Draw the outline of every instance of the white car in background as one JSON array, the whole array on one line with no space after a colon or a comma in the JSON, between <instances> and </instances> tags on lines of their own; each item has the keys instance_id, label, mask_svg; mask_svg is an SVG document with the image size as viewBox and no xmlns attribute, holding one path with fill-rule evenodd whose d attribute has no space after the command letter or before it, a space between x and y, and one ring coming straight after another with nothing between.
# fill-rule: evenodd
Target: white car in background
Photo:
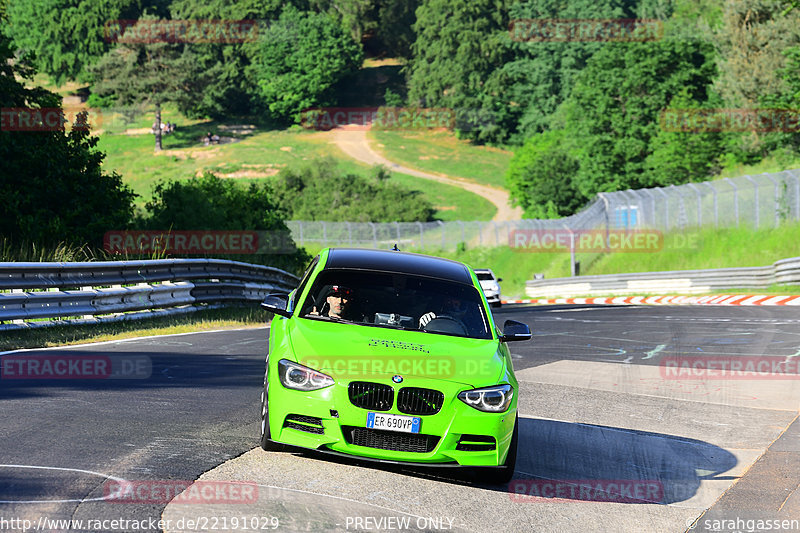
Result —
<instances>
[{"instance_id":1,"label":"white car in background","mask_svg":"<svg viewBox=\"0 0 800 533\"><path fill-rule=\"evenodd\" d=\"M494 274L491 269L476 269L474 270L488 302L493 307L501 307L501 290L499 284L502 280L502 278L497 278Z\"/></svg>"}]
</instances>

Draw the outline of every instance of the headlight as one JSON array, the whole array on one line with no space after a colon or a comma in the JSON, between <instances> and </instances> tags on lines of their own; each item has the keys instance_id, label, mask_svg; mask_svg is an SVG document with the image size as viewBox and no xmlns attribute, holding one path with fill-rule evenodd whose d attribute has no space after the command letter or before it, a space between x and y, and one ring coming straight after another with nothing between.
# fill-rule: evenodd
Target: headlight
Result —
<instances>
[{"instance_id":1,"label":"headlight","mask_svg":"<svg viewBox=\"0 0 800 533\"><path fill-rule=\"evenodd\" d=\"M461 392L458 396L459 399L468 405L478 410L485 412L505 412L510 406L513 396L513 387L510 385L499 385L496 386L470 390Z\"/></svg>"},{"instance_id":2,"label":"headlight","mask_svg":"<svg viewBox=\"0 0 800 533\"><path fill-rule=\"evenodd\" d=\"M290 361L283 359L278 362L279 370L279 378L284 387L295 390L310 391L324 388L333 385L334 381L331 377L306 367Z\"/></svg>"}]
</instances>

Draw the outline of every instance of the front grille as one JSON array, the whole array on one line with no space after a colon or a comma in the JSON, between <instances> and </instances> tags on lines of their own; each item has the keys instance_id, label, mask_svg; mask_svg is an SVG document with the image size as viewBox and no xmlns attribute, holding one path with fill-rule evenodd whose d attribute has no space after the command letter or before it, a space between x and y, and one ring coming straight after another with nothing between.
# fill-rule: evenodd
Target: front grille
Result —
<instances>
[{"instance_id":1,"label":"front grille","mask_svg":"<svg viewBox=\"0 0 800 533\"><path fill-rule=\"evenodd\" d=\"M345 441L349 444L392 451L397 451L421 453L429 453L435 449L440 437L431 435L401 433L397 432L350 426L342 426Z\"/></svg>"},{"instance_id":2,"label":"front grille","mask_svg":"<svg viewBox=\"0 0 800 533\"><path fill-rule=\"evenodd\" d=\"M461 451L490 451L496 448L495 438L490 436L479 435L463 434L460 439L456 447L456 450Z\"/></svg>"},{"instance_id":3,"label":"front grille","mask_svg":"<svg viewBox=\"0 0 800 533\"><path fill-rule=\"evenodd\" d=\"M289 414L286 418L282 427L290 428L301 431L317 434L323 434L324 430L321 418L314 417L294 414Z\"/></svg>"},{"instance_id":4,"label":"front grille","mask_svg":"<svg viewBox=\"0 0 800 533\"><path fill-rule=\"evenodd\" d=\"M392 407L394 399L394 389L390 386L381 384L365 382L351 382L348 388L348 392L351 403L357 407L377 411L388 411Z\"/></svg>"},{"instance_id":5,"label":"front grille","mask_svg":"<svg viewBox=\"0 0 800 533\"><path fill-rule=\"evenodd\" d=\"M406 414L415 415L431 415L439 412L444 402L444 394L439 391L423 388L407 387L401 389L398 394L397 406L399 411Z\"/></svg>"}]
</instances>

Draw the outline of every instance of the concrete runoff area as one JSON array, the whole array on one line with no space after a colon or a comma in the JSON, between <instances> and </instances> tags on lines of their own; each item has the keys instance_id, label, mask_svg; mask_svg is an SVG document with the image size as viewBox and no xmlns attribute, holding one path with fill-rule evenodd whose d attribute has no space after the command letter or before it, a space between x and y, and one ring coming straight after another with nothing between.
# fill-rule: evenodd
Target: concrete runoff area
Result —
<instances>
[{"instance_id":1,"label":"concrete runoff area","mask_svg":"<svg viewBox=\"0 0 800 533\"><path fill-rule=\"evenodd\" d=\"M174 522L200 516L247 516L276 517L284 531L686 531L703 531L712 518L799 519L797 483L800 473L797 414L800 406L800 379L666 379L658 362L659 352L684 353L714 345L723 350L717 319L699 312L670 309L628 310L573 309L586 312L556 314L570 309L538 310L533 348L510 345L519 365L516 373L520 383L520 445L515 475L509 487L486 485L452 469L431 469L381 465L308 453L265 452L258 447L204 474L200 480L248 480L260 486L258 503L248 506L194 506L168 504L161 516ZM749 332L748 343L725 341L726 353L772 354L778 345L797 351L796 319L783 310L777 319L754 310L743 319L721 318L734 341L740 331ZM617 334L602 347L607 353L625 339L642 344L638 361L630 361L634 350L621 350L626 360L588 360L546 357L531 366L531 351L570 350L559 328L576 329L562 317L579 316L580 330L598 340L605 334L587 330L594 327L616 328ZM636 485L655 483L661 489L633 502L614 501L613 495L569 489L593 482L616 491L628 481ZM638 322L664 328L663 335L676 337L678 348L663 348L657 334L649 334L651 346L624 331ZM714 335L703 345L702 335ZM714 313L740 313L731 309ZM201 531L187 528L174 531Z\"/></svg>"}]
</instances>

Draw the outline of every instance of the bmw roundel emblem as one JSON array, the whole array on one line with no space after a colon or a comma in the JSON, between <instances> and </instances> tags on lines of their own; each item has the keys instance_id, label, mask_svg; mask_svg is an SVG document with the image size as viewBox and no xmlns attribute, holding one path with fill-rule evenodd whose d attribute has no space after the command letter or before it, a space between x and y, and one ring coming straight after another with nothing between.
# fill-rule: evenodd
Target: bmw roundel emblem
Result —
<instances>
[{"instance_id":1,"label":"bmw roundel emblem","mask_svg":"<svg viewBox=\"0 0 800 533\"><path fill-rule=\"evenodd\" d=\"M392 377L392 381L399 384L399 383L403 382L403 377L399 375L396 375Z\"/></svg>"}]
</instances>

